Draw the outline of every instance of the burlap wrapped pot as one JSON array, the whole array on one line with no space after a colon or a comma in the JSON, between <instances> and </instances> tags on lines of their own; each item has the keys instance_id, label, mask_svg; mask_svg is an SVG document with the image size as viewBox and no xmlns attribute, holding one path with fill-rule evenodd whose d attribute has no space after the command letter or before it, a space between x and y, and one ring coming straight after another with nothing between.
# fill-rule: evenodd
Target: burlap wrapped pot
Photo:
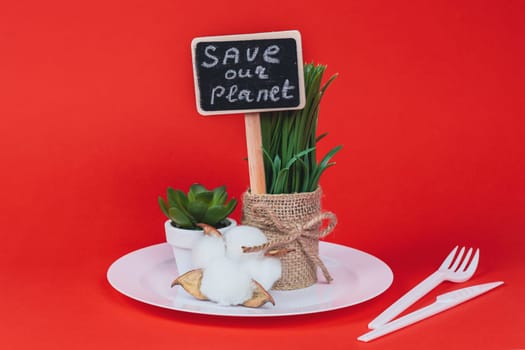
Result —
<instances>
[{"instance_id":1,"label":"burlap wrapped pot","mask_svg":"<svg viewBox=\"0 0 525 350\"><path fill-rule=\"evenodd\" d=\"M251 247L246 251L266 250L278 247L293 250L281 258L282 266L282 277L274 284L273 289L280 290L291 290L303 288L310 286L317 282L317 267L321 269L328 283L333 279L319 257L319 239L325 236L332 231L336 224L336 218L334 214L327 212L321 213L321 198L322 192L319 187L315 192L287 194L253 194L248 191L243 194L243 207L242 224L258 227L265 233L269 242L263 246ZM328 222L325 228L321 229L324 220Z\"/></svg>"}]
</instances>

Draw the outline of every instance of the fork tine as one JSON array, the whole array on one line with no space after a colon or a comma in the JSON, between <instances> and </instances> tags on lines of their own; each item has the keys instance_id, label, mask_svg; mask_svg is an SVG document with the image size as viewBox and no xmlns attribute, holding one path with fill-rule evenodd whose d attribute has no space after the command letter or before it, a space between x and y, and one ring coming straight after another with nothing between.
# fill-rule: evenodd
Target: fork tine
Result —
<instances>
[{"instance_id":1,"label":"fork tine","mask_svg":"<svg viewBox=\"0 0 525 350\"><path fill-rule=\"evenodd\" d=\"M475 271L477 267L479 260L479 249L476 249L475 255L474 256L470 264L465 272L466 273L469 275L472 275Z\"/></svg>"},{"instance_id":2,"label":"fork tine","mask_svg":"<svg viewBox=\"0 0 525 350\"><path fill-rule=\"evenodd\" d=\"M473 249L471 247L467 252L466 256L465 256L461 265L457 271L464 271L467 265L472 254Z\"/></svg>"},{"instance_id":3,"label":"fork tine","mask_svg":"<svg viewBox=\"0 0 525 350\"><path fill-rule=\"evenodd\" d=\"M441 270L448 269L455 255L458 248L458 246L455 246L453 249L445 259L439 268Z\"/></svg>"},{"instance_id":4,"label":"fork tine","mask_svg":"<svg viewBox=\"0 0 525 350\"><path fill-rule=\"evenodd\" d=\"M457 256L453 264L450 268L450 270L455 271L457 268L461 260L465 250L465 247L462 247Z\"/></svg>"}]
</instances>

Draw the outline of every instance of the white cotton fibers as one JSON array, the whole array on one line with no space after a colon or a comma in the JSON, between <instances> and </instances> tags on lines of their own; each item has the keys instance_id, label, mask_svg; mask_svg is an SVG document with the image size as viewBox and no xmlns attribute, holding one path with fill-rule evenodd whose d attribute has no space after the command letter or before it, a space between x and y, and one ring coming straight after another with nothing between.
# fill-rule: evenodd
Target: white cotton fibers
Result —
<instances>
[{"instance_id":1,"label":"white cotton fibers","mask_svg":"<svg viewBox=\"0 0 525 350\"><path fill-rule=\"evenodd\" d=\"M221 237L204 235L193 245L192 256L193 269L203 268L203 275L199 291L210 300L222 305L240 305L252 298L255 286L254 281L258 282L264 289L269 290L281 276L281 262L279 258L264 256L264 251L244 253L241 247L252 247L261 245L267 242L267 238L261 230L251 226L242 225L231 228Z\"/></svg>"},{"instance_id":2,"label":"white cotton fibers","mask_svg":"<svg viewBox=\"0 0 525 350\"><path fill-rule=\"evenodd\" d=\"M251 277L247 272L240 269L239 265L230 259L224 257L215 259L212 264L204 268L200 291L212 301L216 302L221 305L239 305L252 297L254 288Z\"/></svg>"},{"instance_id":3,"label":"white cotton fibers","mask_svg":"<svg viewBox=\"0 0 525 350\"><path fill-rule=\"evenodd\" d=\"M210 236L204 235L195 243L192 252L192 263L194 268L203 268L207 266L212 263L212 261L218 258L224 257L226 248L223 238L215 236Z\"/></svg>"},{"instance_id":4,"label":"white cotton fibers","mask_svg":"<svg viewBox=\"0 0 525 350\"><path fill-rule=\"evenodd\" d=\"M270 290L277 280L281 277L282 271L282 267L281 262L279 258L271 257L266 257L257 257L253 259L246 260L240 263L241 269L245 271L250 275L252 279L256 281L266 290Z\"/></svg>"},{"instance_id":5,"label":"white cotton fibers","mask_svg":"<svg viewBox=\"0 0 525 350\"><path fill-rule=\"evenodd\" d=\"M251 247L263 244L267 242L267 238L261 230L255 227L244 225L240 225L230 229L223 235L226 243L226 256L235 260L242 261L250 259L257 256L262 256L263 252L245 253L243 252L242 247Z\"/></svg>"}]
</instances>

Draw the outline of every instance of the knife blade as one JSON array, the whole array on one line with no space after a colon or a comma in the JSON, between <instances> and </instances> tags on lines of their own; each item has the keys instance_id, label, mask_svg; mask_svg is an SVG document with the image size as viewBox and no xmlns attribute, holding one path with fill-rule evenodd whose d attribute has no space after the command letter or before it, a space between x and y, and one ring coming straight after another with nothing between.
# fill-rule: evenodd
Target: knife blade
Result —
<instances>
[{"instance_id":1,"label":"knife blade","mask_svg":"<svg viewBox=\"0 0 525 350\"><path fill-rule=\"evenodd\" d=\"M451 308L485 293L503 284L503 281L486 283L460 289L437 296L436 301L429 305L404 316L399 318L369 332L364 334L357 338L360 341L367 342L400 329Z\"/></svg>"}]
</instances>

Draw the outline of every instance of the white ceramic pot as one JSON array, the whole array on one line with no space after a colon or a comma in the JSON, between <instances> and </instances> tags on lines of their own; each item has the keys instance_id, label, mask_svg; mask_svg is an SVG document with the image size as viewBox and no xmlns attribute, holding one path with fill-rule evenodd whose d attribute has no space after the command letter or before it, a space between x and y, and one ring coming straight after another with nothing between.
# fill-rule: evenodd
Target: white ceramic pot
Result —
<instances>
[{"instance_id":1,"label":"white ceramic pot","mask_svg":"<svg viewBox=\"0 0 525 350\"><path fill-rule=\"evenodd\" d=\"M171 220L167 220L165 223L166 240L172 248L179 276L192 269L191 254L193 246L198 239L203 236L203 230L193 230L178 228L172 225L171 224ZM231 228L237 226L237 221L231 218L226 218L230 221L230 225L219 229L222 234Z\"/></svg>"}]
</instances>

